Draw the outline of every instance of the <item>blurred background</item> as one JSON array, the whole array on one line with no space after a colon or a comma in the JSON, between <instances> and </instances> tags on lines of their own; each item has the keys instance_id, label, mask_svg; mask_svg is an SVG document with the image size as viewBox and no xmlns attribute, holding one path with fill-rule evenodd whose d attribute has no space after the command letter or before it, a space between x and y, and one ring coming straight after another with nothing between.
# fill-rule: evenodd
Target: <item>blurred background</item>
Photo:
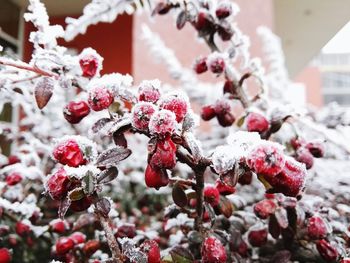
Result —
<instances>
[{"instance_id":1,"label":"blurred background","mask_svg":"<svg viewBox=\"0 0 350 263\"><path fill-rule=\"evenodd\" d=\"M262 56L262 41L256 32L256 28L261 25L271 28L281 39L285 55L287 69L292 80L300 83L294 99L318 108L331 102L336 102L344 106L350 106L350 9L348 0L249 0L236 0L241 10L237 17L237 22L242 31L251 38L251 51L253 56ZM159 16L150 19L147 14L139 14L132 16L124 15L118 17L114 24L102 23L89 27L85 35L80 35L68 44L62 40L61 44L70 48L72 52L79 52L84 48L90 46L97 50L104 58L104 73L116 72L133 74L136 83L143 79L159 78L163 81L171 81L165 66L155 62L141 36L141 27L143 23L147 23L153 31L160 35L166 45L173 49L183 66L190 68L196 57L210 53L207 47L198 41L192 27L188 25L180 32L174 27L174 19L170 16ZM27 5L27 0L0 0L0 44L16 53L27 62L31 57L32 45L27 41L29 33L33 29L32 25L24 22L22 17ZM90 2L89 0L43 0L48 10L52 23L64 25L66 16L77 17L82 13L84 5ZM212 76L203 76L204 80Z\"/></svg>"}]
</instances>

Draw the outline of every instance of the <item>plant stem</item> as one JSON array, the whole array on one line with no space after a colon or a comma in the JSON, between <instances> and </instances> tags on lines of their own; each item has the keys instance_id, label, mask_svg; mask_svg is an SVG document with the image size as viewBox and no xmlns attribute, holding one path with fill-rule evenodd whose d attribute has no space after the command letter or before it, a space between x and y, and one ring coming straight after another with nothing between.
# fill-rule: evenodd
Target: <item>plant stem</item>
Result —
<instances>
[{"instance_id":1,"label":"plant stem","mask_svg":"<svg viewBox=\"0 0 350 263\"><path fill-rule=\"evenodd\" d=\"M194 168L196 183L195 192L196 190L196 208L197 216L195 219L195 230L202 232L203 226L202 227L203 221L202 222L203 215L203 209L204 197L203 193L204 185L204 173L206 169L207 165L206 163L201 160L198 165Z\"/></svg>"}]
</instances>

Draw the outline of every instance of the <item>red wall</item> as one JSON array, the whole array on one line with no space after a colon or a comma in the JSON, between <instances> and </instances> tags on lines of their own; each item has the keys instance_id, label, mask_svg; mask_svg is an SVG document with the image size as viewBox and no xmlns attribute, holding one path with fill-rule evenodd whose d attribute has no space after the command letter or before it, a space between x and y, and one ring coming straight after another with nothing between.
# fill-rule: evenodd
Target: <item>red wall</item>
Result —
<instances>
[{"instance_id":1,"label":"red wall","mask_svg":"<svg viewBox=\"0 0 350 263\"><path fill-rule=\"evenodd\" d=\"M100 24L90 26L84 35L78 35L75 39L70 42L66 42L60 38L59 43L60 45L77 49L78 53L86 47L92 47L104 58L103 65L103 69L102 73L108 73L117 72L125 74L126 73L132 73L132 28L133 20L132 16L122 15L112 23L98 23ZM31 31L35 30L34 26L30 23L26 23L25 26L23 57L25 61L29 61L33 50L32 44L27 40ZM59 24L65 26L65 17L51 17L51 24Z\"/></svg>"}]
</instances>

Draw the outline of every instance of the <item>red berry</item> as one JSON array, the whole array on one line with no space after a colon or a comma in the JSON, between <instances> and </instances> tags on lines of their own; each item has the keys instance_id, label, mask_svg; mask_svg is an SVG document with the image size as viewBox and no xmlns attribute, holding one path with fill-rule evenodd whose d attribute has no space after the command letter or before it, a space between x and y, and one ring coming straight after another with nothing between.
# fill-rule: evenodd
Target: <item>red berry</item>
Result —
<instances>
[{"instance_id":1,"label":"red berry","mask_svg":"<svg viewBox=\"0 0 350 263\"><path fill-rule=\"evenodd\" d=\"M228 93L234 95L236 91L233 81L228 80L226 81L225 82L223 88L223 92L224 94Z\"/></svg>"},{"instance_id":2,"label":"red berry","mask_svg":"<svg viewBox=\"0 0 350 263\"><path fill-rule=\"evenodd\" d=\"M89 91L89 95L88 102L91 108L95 111L99 111L103 110L107 108L113 103L114 99L114 98L111 92L107 88L103 87L94 87Z\"/></svg>"},{"instance_id":3,"label":"red berry","mask_svg":"<svg viewBox=\"0 0 350 263\"><path fill-rule=\"evenodd\" d=\"M257 132L262 133L267 131L269 127L269 123L267 119L262 115L258 113L252 112L248 114L245 120L246 121L247 129L250 132Z\"/></svg>"},{"instance_id":4,"label":"red berry","mask_svg":"<svg viewBox=\"0 0 350 263\"><path fill-rule=\"evenodd\" d=\"M267 240L268 232L266 229L262 229L258 230L253 230L249 232L248 236L248 240L251 245L255 247L260 247L266 244Z\"/></svg>"},{"instance_id":5,"label":"red berry","mask_svg":"<svg viewBox=\"0 0 350 263\"><path fill-rule=\"evenodd\" d=\"M202 245L201 252L203 263L222 263L227 261L227 256L225 248L221 242L220 241L220 240L214 237L209 237L204 240L204 241Z\"/></svg>"},{"instance_id":6,"label":"red berry","mask_svg":"<svg viewBox=\"0 0 350 263\"><path fill-rule=\"evenodd\" d=\"M227 113L221 115L217 115L217 118L220 125L224 127L228 127L232 125L235 121L235 117L234 116L231 112L227 112Z\"/></svg>"},{"instance_id":7,"label":"red berry","mask_svg":"<svg viewBox=\"0 0 350 263\"><path fill-rule=\"evenodd\" d=\"M92 200L88 197L84 196L82 199L74 201L71 202L70 209L75 212L80 212L84 211L89 208L92 203Z\"/></svg>"},{"instance_id":8,"label":"red berry","mask_svg":"<svg viewBox=\"0 0 350 263\"><path fill-rule=\"evenodd\" d=\"M78 166L86 163L86 160L85 160L82 152L78 144L75 140L71 139L59 143L54 149L53 152L54 159L55 158L59 163L73 167L78 167Z\"/></svg>"},{"instance_id":9,"label":"red berry","mask_svg":"<svg viewBox=\"0 0 350 263\"><path fill-rule=\"evenodd\" d=\"M250 171L246 171L243 175L242 174L238 180L238 184L239 183L242 185L247 185L251 184L253 176L253 173Z\"/></svg>"},{"instance_id":10,"label":"red berry","mask_svg":"<svg viewBox=\"0 0 350 263\"><path fill-rule=\"evenodd\" d=\"M309 150L303 147L300 147L296 152L296 157L295 159L300 162L305 164L306 168L308 169L312 168L314 162L314 158L313 156L309 151Z\"/></svg>"},{"instance_id":11,"label":"red berry","mask_svg":"<svg viewBox=\"0 0 350 263\"><path fill-rule=\"evenodd\" d=\"M71 250L74 246L74 242L71 238L67 237L62 237L58 239L56 243L56 250L57 254L61 255L65 254Z\"/></svg>"},{"instance_id":12,"label":"red berry","mask_svg":"<svg viewBox=\"0 0 350 263\"><path fill-rule=\"evenodd\" d=\"M11 255L10 251L6 248L0 248L0 263L9 263L11 260Z\"/></svg>"},{"instance_id":13,"label":"red berry","mask_svg":"<svg viewBox=\"0 0 350 263\"><path fill-rule=\"evenodd\" d=\"M255 204L254 209L255 214L260 218L263 219L267 219L270 215L274 213L276 209L276 205L274 201L271 199L267 199L265 200L259 201L259 202Z\"/></svg>"},{"instance_id":14,"label":"red berry","mask_svg":"<svg viewBox=\"0 0 350 263\"><path fill-rule=\"evenodd\" d=\"M74 124L78 123L85 117L90 113L90 109L88 105L85 101L81 101L77 102L71 101L65 107L63 111L64 116L66 120L70 123Z\"/></svg>"},{"instance_id":15,"label":"red berry","mask_svg":"<svg viewBox=\"0 0 350 263\"><path fill-rule=\"evenodd\" d=\"M225 67L225 62L223 58L219 57L214 57L216 58L210 58L208 61L208 65L211 72L216 74L220 74L224 71Z\"/></svg>"},{"instance_id":16,"label":"red berry","mask_svg":"<svg viewBox=\"0 0 350 263\"><path fill-rule=\"evenodd\" d=\"M315 158L320 158L324 156L325 154L325 149L324 144L323 144L320 142L311 142L307 143L305 147L306 147Z\"/></svg>"},{"instance_id":17,"label":"red berry","mask_svg":"<svg viewBox=\"0 0 350 263\"><path fill-rule=\"evenodd\" d=\"M227 41L231 40L232 36L233 36L234 32L230 24L228 23L223 23L219 25L217 31L220 37L223 41Z\"/></svg>"},{"instance_id":18,"label":"red berry","mask_svg":"<svg viewBox=\"0 0 350 263\"><path fill-rule=\"evenodd\" d=\"M18 222L17 222L15 226L15 230L18 235L22 237L27 236L31 231L30 226L20 221Z\"/></svg>"},{"instance_id":19,"label":"red berry","mask_svg":"<svg viewBox=\"0 0 350 263\"><path fill-rule=\"evenodd\" d=\"M83 251L85 255L89 257L97 251L100 247L100 242L97 240L90 240L86 242L83 248Z\"/></svg>"},{"instance_id":20,"label":"red berry","mask_svg":"<svg viewBox=\"0 0 350 263\"><path fill-rule=\"evenodd\" d=\"M21 182L22 180L23 179L21 174L16 172L13 172L9 174L6 177L6 182L8 186L13 186Z\"/></svg>"},{"instance_id":21,"label":"red berry","mask_svg":"<svg viewBox=\"0 0 350 263\"><path fill-rule=\"evenodd\" d=\"M174 113L176 117L176 122L181 122L184 118L187 113L188 109L188 100L184 95L180 94L170 94L163 99L160 105L161 108L164 109L168 110Z\"/></svg>"},{"instance_id":22,"label":"red berry","mask_svg":"<svg viewBox=\"0 0 350 263\"><path fill-rule=\"evenodd\" d=\"M86 235L80 232L75 232L71 234L69 238L73 240L75 244L80 244L85 242L86 240Z\"/></svg>"},{"instance_id":23,"label":"red berry","mask_svg":"<svg viewBox=\"0 0 350 263\"><path fill-rule=\"evenodd\" d=\"M213 207L218 205L220 200L220 194L217 188L216 188L213 186L209 185L204 188L204 200L209 203Z\"/></svg>"},{"instance_id":24,"label":"red berry","mask_svg":"<svg viewBox=\"0 0 350 263\"><path fill-rule=\"evenodd\" d=\"M132 110L132 126L139 130L144 130L144 131L148 130L149 123L152 115L153 115L156 110L155 106L152 104L148 102L140 102L135 105Z\"/></svg>"},{"instance_id":25,"label":"red berry","mask_svg":"<svg viewBox=\"0 0 350 263\"><path fill-rule=\"evenodd\" d=\"M148 165L145 172L145 182L148 187L153 187L151 188L159 189L160 187L167 186L169 182L169 179L167 174L165 170L157 168L152 168L151 165Z\"/></svg>"},{"instance_id":26,"label":"red berry","mask_svg":"<svg viewBox=\"0 0 350 263\"><path fill-rule=\"evenodd\" d=\"M20 163L21 161L18 156L14 155L10 155L8 158L8 165L17 164L15 163Z\"/></svg>"},{"instance_id":27,"label":"red berry","mask_svg":"<svg viewBox=\"0 0 350 263\"><path fill-rule=\"evenodd\" d=\"M342 263L350 263L350 258L344 258L339 262Z\"/></svg>"},{"instance_id":28,"label":"red berry","mask_svg":"<svg viewBox=\"0 0 350 263\"><path fill-rule=\"evenodd\" d=\"M7 225L0 225L0 237L2 237L6 235L10 232L10 227Z\"/></svg>"},{"instance_id":29,"label":"red berry","mask_svg":"<svg viewBox=\"0 0 350 263\"><path fill-rule=\"evenodd\" d=\"M206 105L208 106L203 106L201 110L201 116L204 121L208 121L215 117L216 115L214 107L211 105Z\"/></svg>"},{"instance_id":30,"label":"red berry","mask_svg":"<svg viewBox=\"0 0 350 263\"><path fill-rule=\"evenodd\" d=\"M136 228L134 224L124 224L120 226L119 225L118 230L116 234L116 237L123 238L125 237L130 238L134 238L136 235Z\"/></svg>"},{"instance_id":31,"label":"red berry","mask_svg":"<svg viewBox=\"0 0 350 263\"><path fill-rule=\"evenodd\" d=\"M308 236L312 239L321 239L326 237L327 233L327 229L326 225L324 221L321 217L317 216L312 216L308 221L307 228Z\"/></svg>"},{"instance_id":32,"label":"red berry","mask_svg":"<svg viewBox=\"0 0 350 263\"><path fill-rule=\"evenodd\" d=\"M158 140L156 145L156 149L150 160L150 164L153 168L166 169L172 169L175 167L176 163L176 146L173 142L170 137L166 137L168 138L162 140Z\"/></svg>"},{"instance_id":33,"label":"red berry","mask_svg":"<svg viewBox=\"0 0 350 263\"><path fill-rule=\"evenodd\" d=\"M231 2L220 2L217 7L215 11L216 16L220 19L223 19L231 15L232 11L232 7L230 3Z\"/></svg>"},{"instance_id":34,"label":"red berry","mask_svg":"<svg viewBox=\"0 0 350 263\"><path fill-rule=\"evenodd\" d=\"M329 243L326 240L322 239L323 240L319 240L316 244L316 247L322 258L328 262L336 261L339 255L337 250Z\"/></svg>"},{"instance_id":35,"label":"red berry","mask_svg":"<svg viewBox=\"0 0 350 263\"><path fill-rule=\"evenodd\" d=\"M205 57L201 57L196 60L194 65L194 69L197 74L200 74L206 72L208 69L206 60L208 59Z\"/></svg>"},{"instance_id":36,"label":"red berry","mask_svg":"<svg viewBox=\"0 0 350 263\"><path fill-rule=\"evenodd\" d=\"M212 18L209 14L210 13L204 12L199 12L196 20L194 24L195 28L199 31L204 31L208 32L212 30L214 27L214 22Z\"/></svg>"},{"instance_id":37,"label":"red berry","mask_svg":"<svg viewBox=\"0 0 350 263\"><path fill-rule=\"evenodd\" d=\"M159 88L155 86L150 82L145 82L145 81L140 84L138 92L139 92L139 101L144 101L148 102L155 103L159 100L160 96L161 96Z\"/></svg>"},{"instance_id":38,"label":"red berry","mask_svg":"<svg viewBox=\"0 0 350 263\"><path fill-rule=\"evenodd\" d=\"M303 138L299 137L294 137L296 138L292 138L290 141L291 146L296 150L300 147L306 144L306 142Z\"/></svg>"},{"instance_id":39,"label":"red berry","mask_svg":"<svg viewBox=\"0 0 350 263\"><path fill-rule=\"evenodd\" d=\"M68 229L68 225L66 221L60 219L56 219L52 221L51 220L50 225L49 223L51 231L56 233L63 234Z\"/></svg>"},{"instance_id":40,"label":"red berry","mask_svg":"<svg viewBox=\"0 0 350 263\"><path fill-rule=\"evenodd\" d=\"M219 179L216 180L216 184L215 186L217 190L218 190L221 195L229 195L235 193L236 190L235 187L231 186L227 184L226 184Z\"/></svg>"},{"instance_id":41,"label":"red berry","mask_svg":"<svg viewBox=\"0 0 350 263\"><path fill-rule=\"evenodd\" d=\"M273 192L278 193L282 193L285 195L295 197L299 195L303 189L307 173L305 166L291 158L288 158L285 163L284 167L280 173L274 176L264 176L265 180L273 187Z\"/></svg>"},{"instance_id":42,"label":"red berry","mask_svg":"<svg viewBox=\"0 0 350 263\"><path fill-rule=\"evenodd\" d=\"M161 261L160 250L157 242L153 240L145 240L140 247L143 252L146 253L146 254L148 258L148 263L160 263Z\"/></svg>"},{"instance_id":43,"label":"red berry","mask_svg":"<svg viewBox=\"0 0 350 263\"><path fill-rule=\"evenodd\" d=\"M174 113L168 110L162 109L162 110L155 112L152 116L150 120L149 127L149 129L152 134L156 134L163 137L170 135L174 132L176 125L176 117Z\"/></svg>"},{"instance_id":44,"label":"red berry","mask_svg":"<svg viewBox=\"0 0 350 263\"><path fill-rule=\"evenodd\" d=\"M89 49L86 49L81 53L79 63L82 70L82 76L90 78L94 77L99 69L100 59L101 59L97 53L93 50Z\"/></svg>"},{"instance_id":45,"label":"red berry","mask_svg":"<svg viewBox=\"0 0 350 263\"><path fill-rule=\"evenodd\" d=\"M57 172L50 176L46 184L46 188L52 199L57 200L59 200L63 198L67 193L68 189L69 179L64 168L60 168Z\"/></svg>"},{"instance_id":46,"label":"red berry","mask_svg":"<svg viewBox=\"0 0 350 263\"><path fill-rule=\"evenodd\" d=\"M268 175L269 176L273 176L277 174L282 171L282 170L285 165L285 158L282 150L273 144L268 143L264 143L257 146L250 152L247 158L247 165L252 169L258 174Z\"/></svg>"},{"instance_id":47,"label":"red berry","mask_svg":"<svg viewBox=\"0 0 350 263\"><path fill-rule=\"evenodd\" d=\"M226 127L230 126L234 123L235 119L233 115L230 111L231 111L231 107L230 102L226 99L220 99L222 100L217 100L214 106L214 108L218 121L221 126Z\"/></svg>"}]
</instances>

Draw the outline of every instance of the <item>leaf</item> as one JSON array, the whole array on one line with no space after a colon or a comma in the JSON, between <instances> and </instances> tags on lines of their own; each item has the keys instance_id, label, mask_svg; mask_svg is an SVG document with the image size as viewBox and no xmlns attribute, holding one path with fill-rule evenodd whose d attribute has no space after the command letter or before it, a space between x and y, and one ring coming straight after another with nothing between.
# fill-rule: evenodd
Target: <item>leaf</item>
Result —
<instances>
[{"instance_id":1,"label":"leaf","mask_svg":"<svg viewBox=\"0 0 350 263\"><path fill-rule=\"evenodd\" d=\"M181 30L185 25L187 21L187 16L186 11L181 11L178 16L176 22L177 29Z\"/></svg>"},{"instance_id":2,"label":"leaf","mask_svg":"<svg viewBox=\"0 0 350 263\"><path fill-rule=\"evenodd\" d=\"M172 197L174 201L174 203L180 207L185 207L188 203L188 201L187 196L185 192L178 182L173 186L172 193Z\"/></svg>"},{"instance_id":3,"label":"leaf","mask_svg":"<svg viewBox=\"0 0 350 263\"><path fill-rule=\"evenodd\" d=\"M277 239L281 233L281 227L280 227L278 222L277 221L276 217L273 215L271 215L269 219L269 232L273 238Z\"/></svg>"},{"instance_id":4,"label":"leaf","mask_svg":"<svg viewBox=\"0 0 350 263\"><path fill-rule=\"evenodd\" d=\"M59 206L58 213L59 218L63 219L67 211L71 204L71 200L67 197L66 198L62 200Z\"/></svg>"},{"instance_id":5,"label":"leaf","mask_svg":"<svg viewBox=\"0 0 350 263\"><path fill-rule=\"evenodd\" d=\"M34 94L38 108L41 109L42 109L46 106L53 94L54 85L54 81L52 78L48 77L41 77L37 82L35 87Z\"/></svg>"},{"instance_id":6,"label":"leaf","mask_svg":"<svg viewBox=\"0 0 350 263\"><path fill-rule=\"evenodd\" d=\"M80 188L77 188L73 190L68 193L68 196L71 201L77 201L82 199L85 195L84 191L82 187L78 187Z\"/></svg>"},{"instance_id":7,"label":"leaf","mask_svg":"<svg viewBox=\"0 0 350 263\"><path fill-rule=\"evenodd\" d=\"M99 132L107 123L111 122L111 119L109 118L102 118L97 121L92 125L91 130L95 133Z\"/></svg>"},{"instance_id":8,"label":"leaf","mask_svg":"<svg viewBox=\"0 0 350 263\"><path fill-rule=\"evenodd\" d=\"M271 262L276 263L286 263L290 262L291 256L291 252L287 250L283 250L276 252L271 261Z\"/></svg>"},{"instance_id":9,"label":"leaf","mask_svg":"<svg viewBox=\"0 0 350 263\"><path fill-rule=\"evenodd\" d=\"M190 150L192 155L195 162L198 163L200 159L201 159L203 154L201 146L199 141L194 137L193 133L189 132L185 132L184 134L184 138L186 142L186 143Z\"/></svg>"},{"instance_id":10,"label":"leaf","mask_svg":"<svg viewBox=\"0 0 350 263\"><path fill-rule=\"evenodd\" d=\"M94 192L95 188L95 179L92 172L90 171L88 171L84 177L82 179L83 190L85 194L91 195Z\"/></svg>"},{"instance_id":11,"label":"leaf","mask_svg":"<svg viewBox=\"0 0 350 263\"><path fill-rule=\"evenodd\" d=\"M287 228L289 223L288 222L287 212L284 208L280 207L276 209L275 214L276 219L281 228L285 229L286 228Z\"/></svg>"},{"instance_id":12,"label":"leaf","mask_svg":"<svg viewBox=\"0 0 350 263\"><path fill-rule=\"evenodd\" d=\"M183 119L182 130L184 132L188 132L190 131L195 127L196 123L195 118L194 120L193 114L187 113L185 116L184 121Z\"/></svg>"},{"instance_id":13,"label":"leaf","mask_svg":"<svg viewBox=\"0 0 350 263\"><path fill-rule=\"evenodd\" d=\"M100 212L102 216L107 217L108 217L109 212L111 208L111 205L109 201L105 198L102 198L98 200L95 205L98 212Z\"/></svg>"},{"instance_id":14,"label":"leaf","mask_svg":"<svg viewBox=\"0 0 350 263\"><path fill-rule=\"evenodd\" d=\"M113 132L113 140L116 146L121 146L119 147L127 148L128 144L127 143L126 137L125 137L124 133L115 132L114 134Z\"/></svg>"},{"instance_id":15,"label":"leaf","mask_svg":"<svg viewBox=\"0 0 350 263\"><path fill-rule=\"evenodd\" d=\"M205 208L203 212L204 215L205 211L208 212L209 216L211 220L211 226L213 226L215 222L216 219L216 215L214 210L212 206L206 202L204 202L204 206Z\"/></svg>"},{"instance_id":16,"label":"leaf","mask_svg":"<svg viewBox=\"0 0 350 263\"><path fill-rule=\"evenodd\" d=\"M243 116L237 121L237 125L238 127L242 127L243 123L244 125L245 118L246 116L245 115Z\"/></svg>"},{"instance_id":17,"label":"leaf","mask_svg":"<svg viewBox=\"0 0 350 263\"><path fill-rule=\"evenodd\" d=\"M181 246L176 246L169 252L171 256L174 263L191 263L194 261L194 257L193 256L189 250Z\"/></svg>"},{"instance_id":18,"label":"leaf","mask_svg":"<svg viewBox=\"0 0 350 263\"><path fill-rule=\"evenodd\" d=\"M132 153L130 149L125 148L121 147L117 147L110 149L106 150L99 155L96 162L97 167L109 167L117 165L119 162L127 158Z\"/></svg>"},{"instance_id":19,"label":"leaf","mask_svg":"<svg viewBox=\"0 0 350 263\"><path fill-rule=\"evenodd\" d=\"M102 184L106 184L110 182L116 178L117 178L118 174L118 170L117 168L112 166L112 167L106 169L99 174L97 178L97 183Z\"/></svg>"},{"instance_id":20,"label":"leaf","mask_svg":"<svg viewBox=\"0 0 350 263\"><path fill-rule=\"evenodd\" d=\"M220 200L218 206L220 213L224 215L227 219L228 218L232 215L233 211L233 206L230 200L228 199L224 196L220 195Z\"/></svg>"},{"instance_id":21,"label":"leaf","mask_svg":"<svg viewBox=\"0 0 350 263\"><path fill-rule=\"evenodd\" d=\"M131 121L130 116L123 116L115 121L112 125L110 129L108 130L108 134L111 135L116 132L123 132L128 129L131 128Z\"/></svg>"}]
</instances>

